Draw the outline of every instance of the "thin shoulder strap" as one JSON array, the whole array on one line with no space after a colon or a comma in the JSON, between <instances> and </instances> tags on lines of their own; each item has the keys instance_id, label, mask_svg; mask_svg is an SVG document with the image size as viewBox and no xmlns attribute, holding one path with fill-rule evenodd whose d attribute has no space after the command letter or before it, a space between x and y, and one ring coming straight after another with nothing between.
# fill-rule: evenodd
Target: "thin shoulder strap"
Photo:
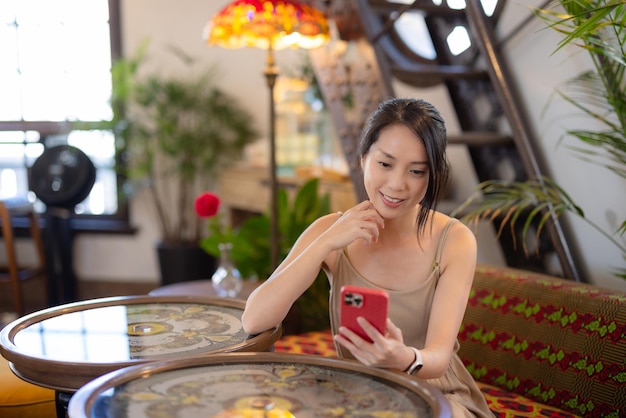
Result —
<instances>
[{"instance_id":1,"label":"thin shoulder strap","mask_svg":"<svg viewBox=\"0 0 626 418\"><path fill-rule=\"evenodd\" d=\"M433 261L433 270L436 270L437 278L439 275L440 261L447 235L451 226L458 220L455 218L450 218L449 222L446 225L443 230L438 243L436 252L435 257Z\"/></svg>"}]
</instances>

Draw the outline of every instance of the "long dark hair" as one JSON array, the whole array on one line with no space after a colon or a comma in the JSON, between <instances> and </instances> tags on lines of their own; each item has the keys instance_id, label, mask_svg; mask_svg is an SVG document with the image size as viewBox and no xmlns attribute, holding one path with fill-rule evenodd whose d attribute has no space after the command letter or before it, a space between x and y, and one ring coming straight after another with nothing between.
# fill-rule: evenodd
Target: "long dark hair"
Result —
<instances>
[{"instance_id":1,"label":"long dark hair","mask_svg":"<svg viewBox=\"0 0 626 418\"><path fill-rule=\"evenodd\" d=\"M446 156L447 137L445 123L438 110L431 104L421 99L405 98L393 98L380 103L377 109L371 114L361 136L358 152L361 158L368 154L371 147L379 138L381 130L393 124L400 124L406 126L422 141L427 154L429 169L429 180L426 193L420 204L420 208L417 219L418 234L423 231L432 209L434 211L448 182L450 171L450 166Z\"/></svg>"}]
</instances>

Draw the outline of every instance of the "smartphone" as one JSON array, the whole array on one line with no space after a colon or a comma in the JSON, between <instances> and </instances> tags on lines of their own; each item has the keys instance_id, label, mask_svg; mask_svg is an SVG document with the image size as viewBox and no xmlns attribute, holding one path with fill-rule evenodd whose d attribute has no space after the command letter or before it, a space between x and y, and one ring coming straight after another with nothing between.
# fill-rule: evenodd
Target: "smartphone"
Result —
<instances>
[{"instance_id":1,"label":"smartphone","mask_svg":"<svg viewBox=\"0 0 626 418\"><path fill-rule=\"evenodd\" d=\"M346 327L354 332L367 341L372 342L370 338L356 321L356 317L362 317L368 320L381 334L385 334L386 330L386 323L388 312L388 296L387 292L380 290L348 285L341 287L340 321L340 325Z\"/></svg>"}]
</instances>

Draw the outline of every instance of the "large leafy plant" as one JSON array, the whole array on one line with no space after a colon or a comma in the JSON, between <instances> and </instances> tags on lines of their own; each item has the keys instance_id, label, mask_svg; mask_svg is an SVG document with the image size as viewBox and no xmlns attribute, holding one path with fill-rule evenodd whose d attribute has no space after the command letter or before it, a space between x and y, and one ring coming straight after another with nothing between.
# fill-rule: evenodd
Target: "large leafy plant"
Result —
<instances>
[{"instance_id":1,"label":"large leafy plant","mask_svg":"<svg viewBox=\"0 0 626 418\"><path fill-rule=\"evenodd\" d=\"M535 14L546 22L548 26L564 35L555 52L572 43L588 51L595 69L583 73L565 83L562 89L556 90L556 95L571 104L602 128L596 130L574 129L566 130L564 136L578 141L578 145L573 145L569 148L583 159L607 168L620 177L626 179L626 81L624 77L626 62L625 44L626 40L626 5L623 1L611 0L582 1L578 0L559 0L562 11L551 9L536 9ZM500 218L500 233L507 224L513 230L518 222L523 222L522 236L526 237L534 221L538 220L537 238L553 213L556 217L568 212L580 217L606 237L619 248L626 261L626 247L617 239L626 233L626 219L615 232L607 232L585 216L583 211L557 183L548 178L543 177L522 182L507 182L492 180L479 184L477 192L471 196L454 212L459 213L466 212L462 219L468 222L477 222L482 219L493 220ZM626 279L626 270L617 267L614 275ZM521 246L527 251L525 238Z\"/></svg>"},{"instance_id":2,"label":"large leafy plant","mask_svg":"<svg viewBox=\"0 0 626 418\"><path fill-rule=\"evenodd\" d=\"M238 101L219 87L214 67L194 75L191 71L179 77L164 77L158 74L141 75L139 71L144 61L146 44L132 57L119 60L112 67L113 83L112 103L115 117L111 123L119 139L119 151L126 164L126 174L135 188L148 188L160 230L162 242L169 244L196 244L200 238L199 221L193 210L193 202L198 190L211 189L221 170L242 157L244 147L257 139L257 133L252 124L253 119ZM178 50L177 54L186 64L194 61Z\"/></svg>"}]
</instances>

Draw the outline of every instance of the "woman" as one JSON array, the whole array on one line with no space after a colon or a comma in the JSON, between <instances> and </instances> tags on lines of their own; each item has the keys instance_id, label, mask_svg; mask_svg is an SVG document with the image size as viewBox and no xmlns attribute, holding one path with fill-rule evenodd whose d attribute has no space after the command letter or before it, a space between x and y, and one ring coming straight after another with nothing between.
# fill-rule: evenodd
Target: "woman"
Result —
<instances>
[{"instance_id":1,"label":"woman","mask_svg":"<svg viewBox=\"0 0 626 418\"><path fill-rule=\"evenodd\" d=\"M437 387L450 402L454 416L492 416L482 395L456 353L458 349L457 335L466 307L476 263L476 241L471 231L460 222L434 210L448 180L449 168L445 152L447 142L445 124L438 111L430 104L422 100L397 98L383 102L371 116L361 138L359 153L365 188L369 198L342 214L329 214L318 219L303 232L286 258L267 281L249 296L242 320L247 333L255 334L275 326L284 319L293 303L312 283L322 267L331 283L330 307L331 327L340 357L353 358L367 365L404 371ZM339 326L340 287L347 284L385 290L389 295L389 317L384 335L362 318L357 321L373 342L366 341L348 329Z\"/></svg>"}]
</instances>

